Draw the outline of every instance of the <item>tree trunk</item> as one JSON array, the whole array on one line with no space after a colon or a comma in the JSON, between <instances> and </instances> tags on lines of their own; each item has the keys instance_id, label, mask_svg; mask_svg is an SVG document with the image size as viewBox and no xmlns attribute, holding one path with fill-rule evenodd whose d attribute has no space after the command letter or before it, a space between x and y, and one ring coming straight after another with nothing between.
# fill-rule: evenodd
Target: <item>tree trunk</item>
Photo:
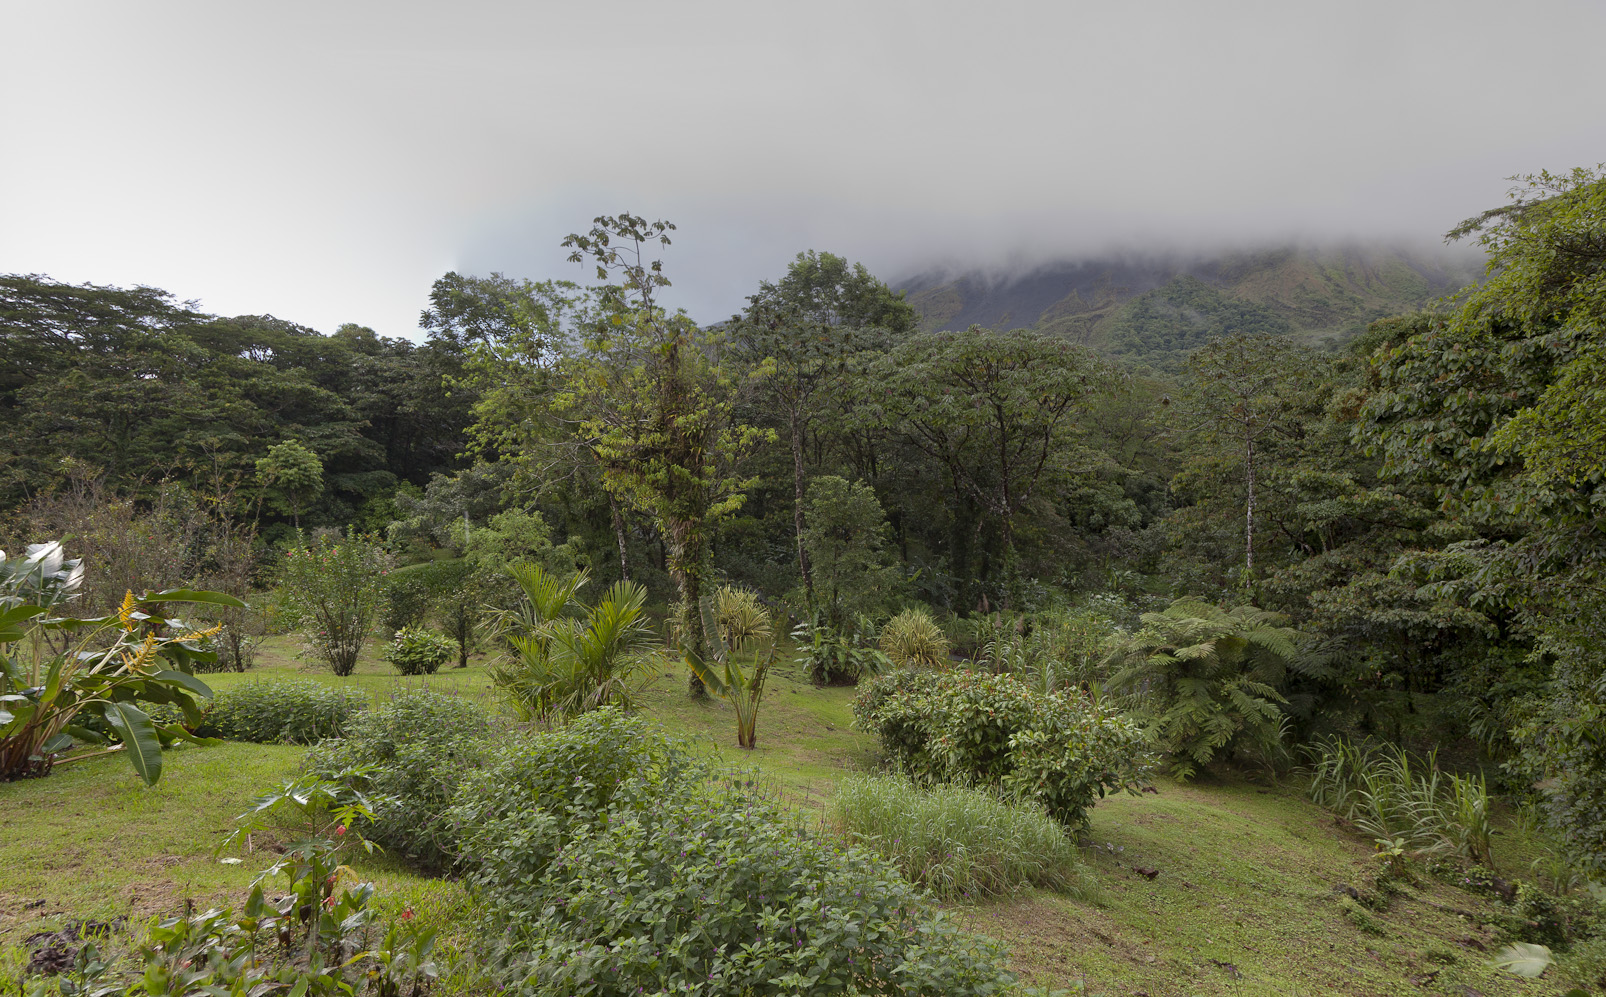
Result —
<instances>
[{"instance_id":1,"label":"tree trunk","mask_svg":"<svg viewBox=\"0 0 1606 997\"><path fill-rule=\"evenodd\" d=\"M680 637L682 656L707 661L707 643L701 604L701 553L695 540L692 524L682 521L669 522L670 570L681 598ZM688 692L693 699L706 699L708 695L705 685L695 671L688 670Z\"/></svg>"},{"instance_id":2,"label":"tree trunk","mask_svg":"<svg viewBox=\"0 0 1606 997\"><path fill-rule=\"evenodd\" d=\"M627 542L626 534L622 517L617 500L613 493L608 493L612 524L617 546L621 571L621 580L628 581L629 577Z\"/></svg>"},{"instance_id":3,"label":"tree trunk","mask_svg":"<svg viewBox=\"0 0 1606 997\"><path fill-rule=\"evenodd\" d=\"M1253 577L1254 556L1255 473L1254 460L1253 437L1246 435L1246 479L1247 489L1246 512L1246 578Z\"/></svg>"},{"instance_id":4,"label":"tree trunk","mask_svg":"<svg viewBox=\"0 0 1606 997\"><path fill-rule=\"evenodd\" d=\"M801 412L795 407L791 413L791 445L794 467L794 527L800 573L804 583L807 605L812 612L815 604L814 590L810 560L802 538L805 525L804 503L805 499L805 476Z\"/></svg>"}]
</instances>

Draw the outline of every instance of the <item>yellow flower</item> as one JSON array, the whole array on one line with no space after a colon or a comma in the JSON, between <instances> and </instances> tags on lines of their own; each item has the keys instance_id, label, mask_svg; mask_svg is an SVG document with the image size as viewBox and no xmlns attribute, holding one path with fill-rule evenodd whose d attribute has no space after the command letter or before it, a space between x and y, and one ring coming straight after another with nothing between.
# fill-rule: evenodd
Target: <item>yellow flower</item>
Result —
<instances>
[{"instance_id":1,"label":"yellow flower","mask_svg":"<svg viewBox=\"0 0 1606 997\"><path fill-rule=\"evenodd\" d=\"M118 613L120 623L125 631L130 632L134 630L139 623L131 617L138 607L130 589L126 594Z\"/></svg>"}]
</instances>

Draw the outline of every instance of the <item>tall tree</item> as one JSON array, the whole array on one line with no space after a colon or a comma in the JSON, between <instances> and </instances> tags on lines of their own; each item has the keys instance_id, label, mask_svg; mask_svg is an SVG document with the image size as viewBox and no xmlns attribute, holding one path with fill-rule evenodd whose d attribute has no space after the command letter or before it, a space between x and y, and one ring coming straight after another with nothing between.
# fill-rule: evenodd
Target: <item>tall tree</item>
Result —
<instances>
[{"instance_id":1,"label":"tall tree","mask_svg":"<svg viewBox=\"0 0 1606 997\"><path fill-rule=\"evenodd\" d=\"M901 343L873 365L863 389L866 401L880 419L897 428L910 444L943 467L956 501L973 503L999 527L1006 566L1013 562L1016 517L1032 500L1048 472L1078 470L1092 460L1077 444L1081 429L1076 423L1090 396L1109 387L1116 375L1086 350L1044 333L1021 329L1000 333L973 326L969 331L927 333ZM987 522L978 518L975 531Z\"/></svg>"},{"instance_id":2,"label":"tall tree","mask_svg":"<svg viewBox=\"0 0 1606 997\"><path fill-rule=\"evenodd\" d=\"M751 365L770 364L774 371L762 380L761 396L774 410L791 450L793 477L793 528L798 566L810 605L814 597L814 580L804 535L806 526L805 495L806 484L805 452L818 418L819 400L848 375L851 359L868 349L882 348L890 337L910 333L918 322L913 308L860 264L850 264L842 256L814 251L799 253L779 282L763 282L729 332L735 354Z\"/></svg>"},{"instance_id":3,"label":"tall tree","mask_svg":"<svg viewBox=\"0 0 1606 997\"><path fill-rule=\"evenodd\" d=\"M738 510L755 481L738 473L742 459L771 434L734 420L736 377L720 360L720 335L701 330L683 313L670 314L657 303L657 290L670 285L659 259L647 258L652 243L668 247L674 225L626 214L596 217L590 232L565 238L572 262L592 262L602 286L598 289L603 319L591 333L585 351L566 364L567 383L556 404L579 415L579 433L601 463L603 484L611 493L653 517L668 544L668 566L680 595L679 633L693 696L707 695L693 664L710 657L702 600L711 525Z\"/></svg>"},{"instance_id":4,"label":"tall tree","mask_svg":"<svg viewBox=\"0 0 1606 997\"><path fill-rule=\"evenodd\" d=\"M1284 425L1287 408L1286 389L1291 382L1297 353L1291 341L1279 336L1236 334L1212 340L1188 356L1187 371L1194 411L1207 435L1230 442L1241 458L1244 489L1244 532L1245 578L1254 577L1257 486L1257 446L1263 437Z\"/></svg>"}]
</instances>

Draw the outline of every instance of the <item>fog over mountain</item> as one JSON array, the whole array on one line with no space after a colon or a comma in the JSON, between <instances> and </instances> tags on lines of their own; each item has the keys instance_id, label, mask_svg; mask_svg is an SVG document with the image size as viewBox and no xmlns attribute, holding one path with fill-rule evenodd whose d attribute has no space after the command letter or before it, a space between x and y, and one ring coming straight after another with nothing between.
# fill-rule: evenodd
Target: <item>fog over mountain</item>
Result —
<instances>
[{"instance_id":1,"label":"fog over mountain","mask_svg":"<svg viewBox=\"0 0 1606 997\"><path fill-rule=\"evenodd\" d=\"M266 7L180 2L0 2L0 95L7 121L0 170L0 268L84 282L157 284L221 313L270 312L325 329L353 320L392 335L411 335L431 282L448 269L584 279L557 244L598 214L628 210L681 225L666 263L676 287L671 299L708 322L725 316L801 249L824 249L861 260L893 282L938 269L1021 273L1047 261L1379 241L1431 244L1460 219L1502 200L1510 174L1592 163L1606 156L1606 93L1594 78L1606 7L1548 0L1513 9L1493 2L1353 3L1340 8L1272 3L1049 4L624 2L607 5L287 2Z\"/></svg>"}]
</instances>

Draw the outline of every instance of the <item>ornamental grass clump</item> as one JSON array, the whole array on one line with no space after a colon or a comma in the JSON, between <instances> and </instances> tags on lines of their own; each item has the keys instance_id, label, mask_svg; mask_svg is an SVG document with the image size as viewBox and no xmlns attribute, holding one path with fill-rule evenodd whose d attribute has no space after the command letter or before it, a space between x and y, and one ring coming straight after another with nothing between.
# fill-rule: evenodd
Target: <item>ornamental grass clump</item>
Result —
<instances>
[{"instance_id":1,"label":"ornamental grass clump","mask_svg":"<svg viewBox=\"0 0 1606 997\"><path fill-rule=\"evenodd\" d=\"M946 635L924 608L913 608L896 615L880 630L880 650L897 666L935 668L946 664L949 646Z\"/></svg>"},{"instance_id":2,"label":"ornamental grass clump","mask_svg":"<svg viewBox=\"0 0 1606 997\"><path fill-rule=\"evenodd\" d=\"M1038 805L1010 799L988 791L950 784L919 785L904 776L852 776L841 781L829 808L829 822L842 836L893 863L905 876L947 902L1005 895L1028 885L1054 890L1082 899L1091 899L1094 881L1064 829Z\"/></svg>"}]
</instances>

